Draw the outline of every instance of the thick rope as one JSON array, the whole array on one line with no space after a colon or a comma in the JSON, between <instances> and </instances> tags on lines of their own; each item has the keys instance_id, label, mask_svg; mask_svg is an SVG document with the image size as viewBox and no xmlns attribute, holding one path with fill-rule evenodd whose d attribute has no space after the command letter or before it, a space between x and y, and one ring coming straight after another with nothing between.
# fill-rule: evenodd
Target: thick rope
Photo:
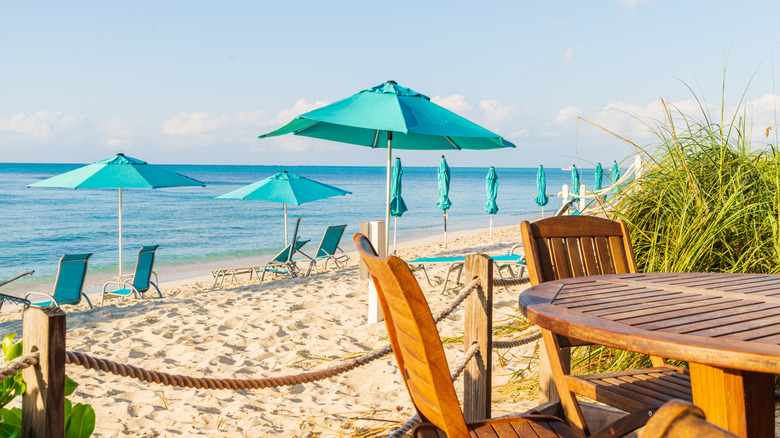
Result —
<instances>
[{"instance_id":1,"label":"thick rope","mask_svg":"<svg viewBox=\"0 0 780 438\"><path fill-rule=\"evenodd\" d=\"M531 281L527 276L522 278L516 278L498 279L494 279L493 282L494 286L510 286L521 285L529 283Z\"/></svg>"},{"instance_id":2,"label":"thick rope","mask_svg":"<svg viewBox=\"0 0 780 438\"><path fill-rule=\"evenodd\" d=\"M82 353L72 352L66 352L66 363L82 366L87 369L95 369L121 376L135 378L142 381L170 386L203 389L228 389L237 390L289 386L305 383L309 383L329 378L349 371L386 355L392 352L392 346L388 346L347 362L322 370L292 375L255 379L227 379L199 378L148 370L130 365L97 358ZM447 317L470 293L477 286L478 280L474 280L462 290L452 303L435 318L436 324Z\"/></svg>"},{"instance_id":3,"label":"thick rope","mask_svg":"<svg viewBox=\"0 0 780 438\"><path fill-rule=\"evenodd\" d=\"M508 341L493 341L492 348L499 349L506 349L521 346L535 341L541 338L541 332L537 332L522 338L514 340Z\"/></svg>"},{"instance_id":4,"label":"thick rope","mask_svg":"<svg viewBox=\"0 0 780 438\"><path fill-rule=\"evenodd\" d=\"M453 382L457 380L464 370L468 363L480 350L479 344L475 343L464 353L464 356L459 361L451 373L451 378ZM388 436L388 438L401 438L419 423L420 423L420 419L417 413L401 426Z\"/></svg>"},{"instance_id":5,"label":"thick rope","mask_svg":"<svg viewBox=\"0 0 780 438\"><path fill-rule=\"evenodd\" d=\"M2 381L13 376L18 372L24 369L39 363L39 359L40 353L36 351L19 357L10 361L3 363L0 367L0 381Z\"/></svg>"}]
</instances>

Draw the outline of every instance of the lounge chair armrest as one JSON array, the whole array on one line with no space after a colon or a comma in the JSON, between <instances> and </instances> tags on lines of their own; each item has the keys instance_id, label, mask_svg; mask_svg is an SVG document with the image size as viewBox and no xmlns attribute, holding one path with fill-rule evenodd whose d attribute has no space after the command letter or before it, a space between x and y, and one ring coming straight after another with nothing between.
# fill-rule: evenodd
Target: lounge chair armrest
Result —
<instances>
[{"instance_id":1,"label":"lounge chair armrest","mask_svg":"<svg viewBox=\"0 0 780 438\"><path fill-rule=\"evenodd\" d=\"M14 281L20 278L28 275L32 276L35 272L32 270L30 270L17 275L16 276L4 281L0 283L0 286L2 286L9 283Z\"/></svg>"},{"instance_id":2,"label":"lounge chair armrest","mask_svg":"<svg viewBox=\"0 0 780 438\"><path fill-rule=\"evenodd\" d=\"M125 286L127 286L135 290L135 289L132 284L127 282L121 281L109 281L105 283L104 283L102 291L104 293L106 292L106 288L110 285Z\"/></svg>"},{"instance_id":3,"label":"lounge chair armrest","mask_svg":"<svg viewBox=\"0 0 780 438\"><path fill-rule=\"evenodd\" d=\"M518 249L523 248L522 244L515 244L511 249L509 254L512 255L516 255L515 252Z\"/></svg>"},{"instance_id":4,"label":"lounge chair armrest","mask_svg":"<svg viewBox=\"0 0 780 438\"><path fill-rule=\"evenodd\" d=\"M43 296L52 301L52 303L55 307L59 307L59 305L53 296L49 294L40 292L29 292L25 295L24 299L28 300L29 301L28 297L31 295L36 295Z\"/></svg>"}]
</instances>

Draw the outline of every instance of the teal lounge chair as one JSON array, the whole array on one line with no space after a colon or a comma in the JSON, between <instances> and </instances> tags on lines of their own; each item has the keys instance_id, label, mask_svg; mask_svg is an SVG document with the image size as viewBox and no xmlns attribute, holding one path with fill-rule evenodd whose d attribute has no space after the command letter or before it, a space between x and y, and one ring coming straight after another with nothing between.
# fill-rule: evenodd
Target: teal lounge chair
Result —
<instances>
[{"instance_id":1,"label":"teal lounge chair","mask_svg":"<svg viewBox=\"0 0 780 438\"><path fill-rule=\"evenodd\" d=\"M63 305L75 305L80 303L82 297L85 298L90 308L93 308L90 300L83 292L89 258L92 256L92 252L85 254L79 254L63 255L60 260L58 271L53 291L51 294L39 292L30 292L26 294L25 299L29 300L30 295L36 295L45 297L46 301L34 302L30 301L30 305L36 307L59 307Z\"/></svg>"},{"instance_id":2,"label":"teal lounge chair","mask_svg":"<svg viewBox=\"0 0 780 438\"><path fill-rule=\"evenodd\" d=\"M411 266L418 266L423 273L429 285L433 287L436 287L431 280L425 265L442 264L448 264L445 277L441 284L441 294L445 291L451 274L454 270L458 272L455 280L456 285L460 283L460 279L465 263L465 256L457 256L455 257L437 257L419 258L406 263ZM508 270L511 278L521 278L525 271L526 263L523 255L517 255L513 253L515 248L508 254L499 256L492 256L499 277L504 278L501 270ZM512 269L513 267L518 270L516 275Z\"/></svg>"},{"instance_id":3,"label":"teal lounge chair","mask_svg":"<svg viewBox=\"0 0 780 438\"><path fill-rule=\"evenodd\" d=\"M295 254L300 252L300 249L311 240L298 240L298 231L301 218L298 216L292 236L291 243L287 246L268 262L264 265L256 268L256 273L262 282L265 276L266 272L271 272L274 276L282 274L288 274L292 278L297 277L297 273L299 269L294 258ZM301 254L305 256L302 252Z\"/></svg>"},{"instance_id":4,"label":"teal lounge chair","mask_svg":"<svg viewBox=\"0 0 780 438\"><path fill-rule=\"evenodd\" d=\"M31 304L29 300L19 297L11 295L0 293L0 309L6 300L8 301L22 305L24 309L28 308ZM3 286L25 276L29 275L32 276L35 272L31 270L22 273L14 277L4 281L0 283L0 286Z\"/></svg>"},{"instance_id":5,"label":"teal lounge chair","mask_svg":"<svg viewBox=\"0 0 780 438\"><path fill-rule=\"evenodd\" d=\"M309 260L310 262L306 275L310 275L312 268L317 268L318 272L317 262L324 260L323 267L326 271L328 262L332 260L337 268L347 264L350 258L339 246L340 241L347 225L341 225L337 226L329 226L325 232L315 255L313 258L305 255L307 259L295 259L299 261Z\"/></svg>"},{"instance_id":6,"label":"teal lounge chair","mask_svg":"<svg viewBox=\"0 0 780 438\"><path fill-rule=\"evenodd\" d=\"M292 244L287 246L263 266L256 266L240 268L228 268L211 271L214 278L213 287L221 286L229 275L232 284L237 275L249 274L249 281L256 275L259 280L263 280L266 272L271 272L275 275L280 274L288 274L292 277L297 276L298 268L293 257L296 253L300 252L301 247L310 241L308 240L298 240L298 231L301 218L298 216L292 235L292 242L294 242L294 249Z\"/></svg>"},{"instance_id":7,"label":"teal lounge chair","mask_svg":"<svg viewBox=\"0 0 780 438\"><path fill-rule=\"evenodd\" d=\"M156 251L159 245L152 246L143 246L139 252L135 270L133 274L122 275L117 281L110 281L104 284L101 295L101 307L107 295L110 297L118 297L122 299L131 295L137 298L145 298L144 294L152 287L157 291L159 298L163 297L156 283L158 280L157 275L153 270ZM107 290L110 285L115 285L118 289L110 291ZM152 275L154 278L154 283L152 280Z\"/></svg>"}]
</instances>

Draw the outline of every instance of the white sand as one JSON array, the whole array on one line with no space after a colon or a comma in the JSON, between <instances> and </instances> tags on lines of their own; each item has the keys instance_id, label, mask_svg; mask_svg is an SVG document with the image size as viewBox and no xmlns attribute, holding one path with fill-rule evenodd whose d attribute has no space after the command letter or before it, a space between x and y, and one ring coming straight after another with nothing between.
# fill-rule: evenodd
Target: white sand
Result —
<instances>
[{"instance_id":1,"label":"white sand","mask_svg":"<svg viewBox=\"0 0 780 438\"><path fill-rule=\"evenodd\" d=\"M349 267L303 278L234 284L212 291L210 276L161 284L164 299L113 301L93 310L67 308L67 349L156 371L217 378L256 378L294 374L326 368L346 359L350 355L386 346L384 323L367 324L366 280L360 280L354 253ZM233 437L278 436L282 437L345 436L402 423L414 413L391 354L355 370L324 381L290 387L243 391L182 389L153 384L68 365L67 374L80 384L71 400L93 405L97 415L96 437L133 436L216 436ZM520 241L518 226L495 229L491 241L485 231L450 233L449 248L443 249L439 237L399 245L399 256L406 260L435 255L464 255L470 252L503 254ZM510 372L525 369L535 345L494 354L494 363L502 363L494 369L494 385L505 383ZM495 320L501 320L503 315L517 315L518 287L508 293L498 288L495 293ZM456 292L439 293L420 279L434 314L445 307ZM463 330L462 307L439 325L442 336L459 336ZM521 412L534 405L533 401L511 402L495 395L494 414ZM0 334L21 332L20 311L1 314ZM445 345L451 366L462 354L462 344L452 343ZM345 237L342 247L353 248L353 243Z\"/></svg>"}]
</instances>

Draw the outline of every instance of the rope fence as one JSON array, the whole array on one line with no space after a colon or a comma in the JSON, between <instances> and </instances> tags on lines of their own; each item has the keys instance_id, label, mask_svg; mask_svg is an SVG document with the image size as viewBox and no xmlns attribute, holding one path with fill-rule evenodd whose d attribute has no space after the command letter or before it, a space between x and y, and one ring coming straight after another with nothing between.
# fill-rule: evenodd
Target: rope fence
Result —
<instances>
[{"instance_id":1,"label":"rope fence","mask_svg":"<svg viewBox=\"0 0 780 438\"><path fill-rule=\"evenodd\" d=\"M4 363L0 367L0 382L15 375L18 372L30 367L38 364L40 355L38 352L33 352Z\"/></svg>"}]
</instances>

